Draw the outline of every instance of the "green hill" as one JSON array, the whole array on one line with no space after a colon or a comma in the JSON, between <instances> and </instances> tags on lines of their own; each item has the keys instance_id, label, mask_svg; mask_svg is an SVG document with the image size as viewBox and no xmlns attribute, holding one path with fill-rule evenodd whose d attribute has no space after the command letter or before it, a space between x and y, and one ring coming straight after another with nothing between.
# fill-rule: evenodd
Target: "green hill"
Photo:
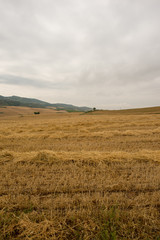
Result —
<instances>
[{"instance_id":1,"label":"green hill","mask_svg":"<svg viewBox=\"0 0 160 240\"><path fill-rule=\"evenodd\" d=\"M49 108L53 107L57 109L56 110L76 111L82 112L91 110L91 108L87 107L80 107L68 104L58 103L56 103L52 104L47 102L32 98L28 98L20 97L16 96L6 97L0 95L0 106L20 106L36 108Z\"/></svg>"}]
</instances>

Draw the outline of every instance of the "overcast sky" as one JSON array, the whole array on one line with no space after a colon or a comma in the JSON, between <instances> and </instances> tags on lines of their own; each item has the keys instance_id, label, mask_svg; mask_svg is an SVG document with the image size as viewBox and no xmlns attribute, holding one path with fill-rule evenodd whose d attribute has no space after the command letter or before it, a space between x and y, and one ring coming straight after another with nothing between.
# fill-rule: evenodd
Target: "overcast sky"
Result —
<instances>
[{"instance_id":1,"label":"overcast sky","mask_svg":"<svg viewBox=\"0 0 160 240\"><path fill-rule=\"evenodd\" d=\"M8 96L15 95L36 98L53 103L59 102L64 103L69 103L80 106L84 105L94 107L108 109L113 109L156 106L160 106L160 0L66 0L0 0L0 95Z\"/></svg>"}]
</instances>

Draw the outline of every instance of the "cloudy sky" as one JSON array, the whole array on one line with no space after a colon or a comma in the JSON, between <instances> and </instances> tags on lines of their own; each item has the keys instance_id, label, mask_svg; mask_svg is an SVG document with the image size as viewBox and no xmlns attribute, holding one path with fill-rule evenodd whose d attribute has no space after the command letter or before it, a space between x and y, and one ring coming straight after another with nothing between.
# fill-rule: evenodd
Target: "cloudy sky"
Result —
<instances>
[{"instance_id":1,"label":"cloudy sky","mask_svg":"<svg viewBox=\"0 0 160 240\"><path fill-rule=\"evenodd\" d=\"M84 105L94 107L108 109L113 109L156 106L160 106L160 0L64 0L0 0L0 95L8 96L15 95L26 97L32 97L53 103L58 102L69 103L80 106Z\"/></svg>"}]
</instances>

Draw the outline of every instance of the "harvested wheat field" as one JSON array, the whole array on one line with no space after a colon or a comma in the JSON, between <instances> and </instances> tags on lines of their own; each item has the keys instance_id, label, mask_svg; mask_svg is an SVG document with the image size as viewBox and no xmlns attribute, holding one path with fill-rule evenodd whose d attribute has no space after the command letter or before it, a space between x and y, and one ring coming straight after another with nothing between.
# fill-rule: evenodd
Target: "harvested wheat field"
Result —
<instances>
[{"instance_id":1,"label":"harvested wheat field","mask_svg":"<svg viewBox=\"0 0 160 240\"><path fill-rule=\"evenodd\" d=\"M34 114L34 112L35 112L39 111L41 115L53 115L57 113L63 113L67 111L60 110L62 111L58 111L53 108L35 108L27 107L7 106L3 106L5 107L0 106L0 119L6 117L4 118L14 116L19 117L30 116Z\"/></svg>"},{"instance_id":2,"label":"harvested wheat field","mask_svg":"<svg viewBox=\"0 0 160 240\"><path fill-rule=\"evenodd\" d=\"M152 114L101 114L83 114L65 113L61 114L17 117L0 117L0 124L0 239L53 239L57 240L64 239L99 240L110 239L115 240L123 239L127 240L136 239L152 239L156 240L160 239L160 114Z\"/></svg>"}]
</instances>

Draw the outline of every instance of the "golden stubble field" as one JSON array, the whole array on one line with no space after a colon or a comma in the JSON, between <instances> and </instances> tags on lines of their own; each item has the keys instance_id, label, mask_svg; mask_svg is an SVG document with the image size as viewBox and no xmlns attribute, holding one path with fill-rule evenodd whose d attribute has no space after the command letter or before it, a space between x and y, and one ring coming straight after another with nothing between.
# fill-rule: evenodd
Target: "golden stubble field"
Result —
<instances>
[{"instance_id":1,"label":"golden stubble field","mask_svg":"<svg viewBox=\"0 0 160 240\"><path fill-rule=\"evenodd\" d=\"M160 115L156 114L134 115L111 115L59 113L52 115L0 117L0 239L69 239L101 240L108 239L160 239Z\"/></svg>"}]
</instances>

